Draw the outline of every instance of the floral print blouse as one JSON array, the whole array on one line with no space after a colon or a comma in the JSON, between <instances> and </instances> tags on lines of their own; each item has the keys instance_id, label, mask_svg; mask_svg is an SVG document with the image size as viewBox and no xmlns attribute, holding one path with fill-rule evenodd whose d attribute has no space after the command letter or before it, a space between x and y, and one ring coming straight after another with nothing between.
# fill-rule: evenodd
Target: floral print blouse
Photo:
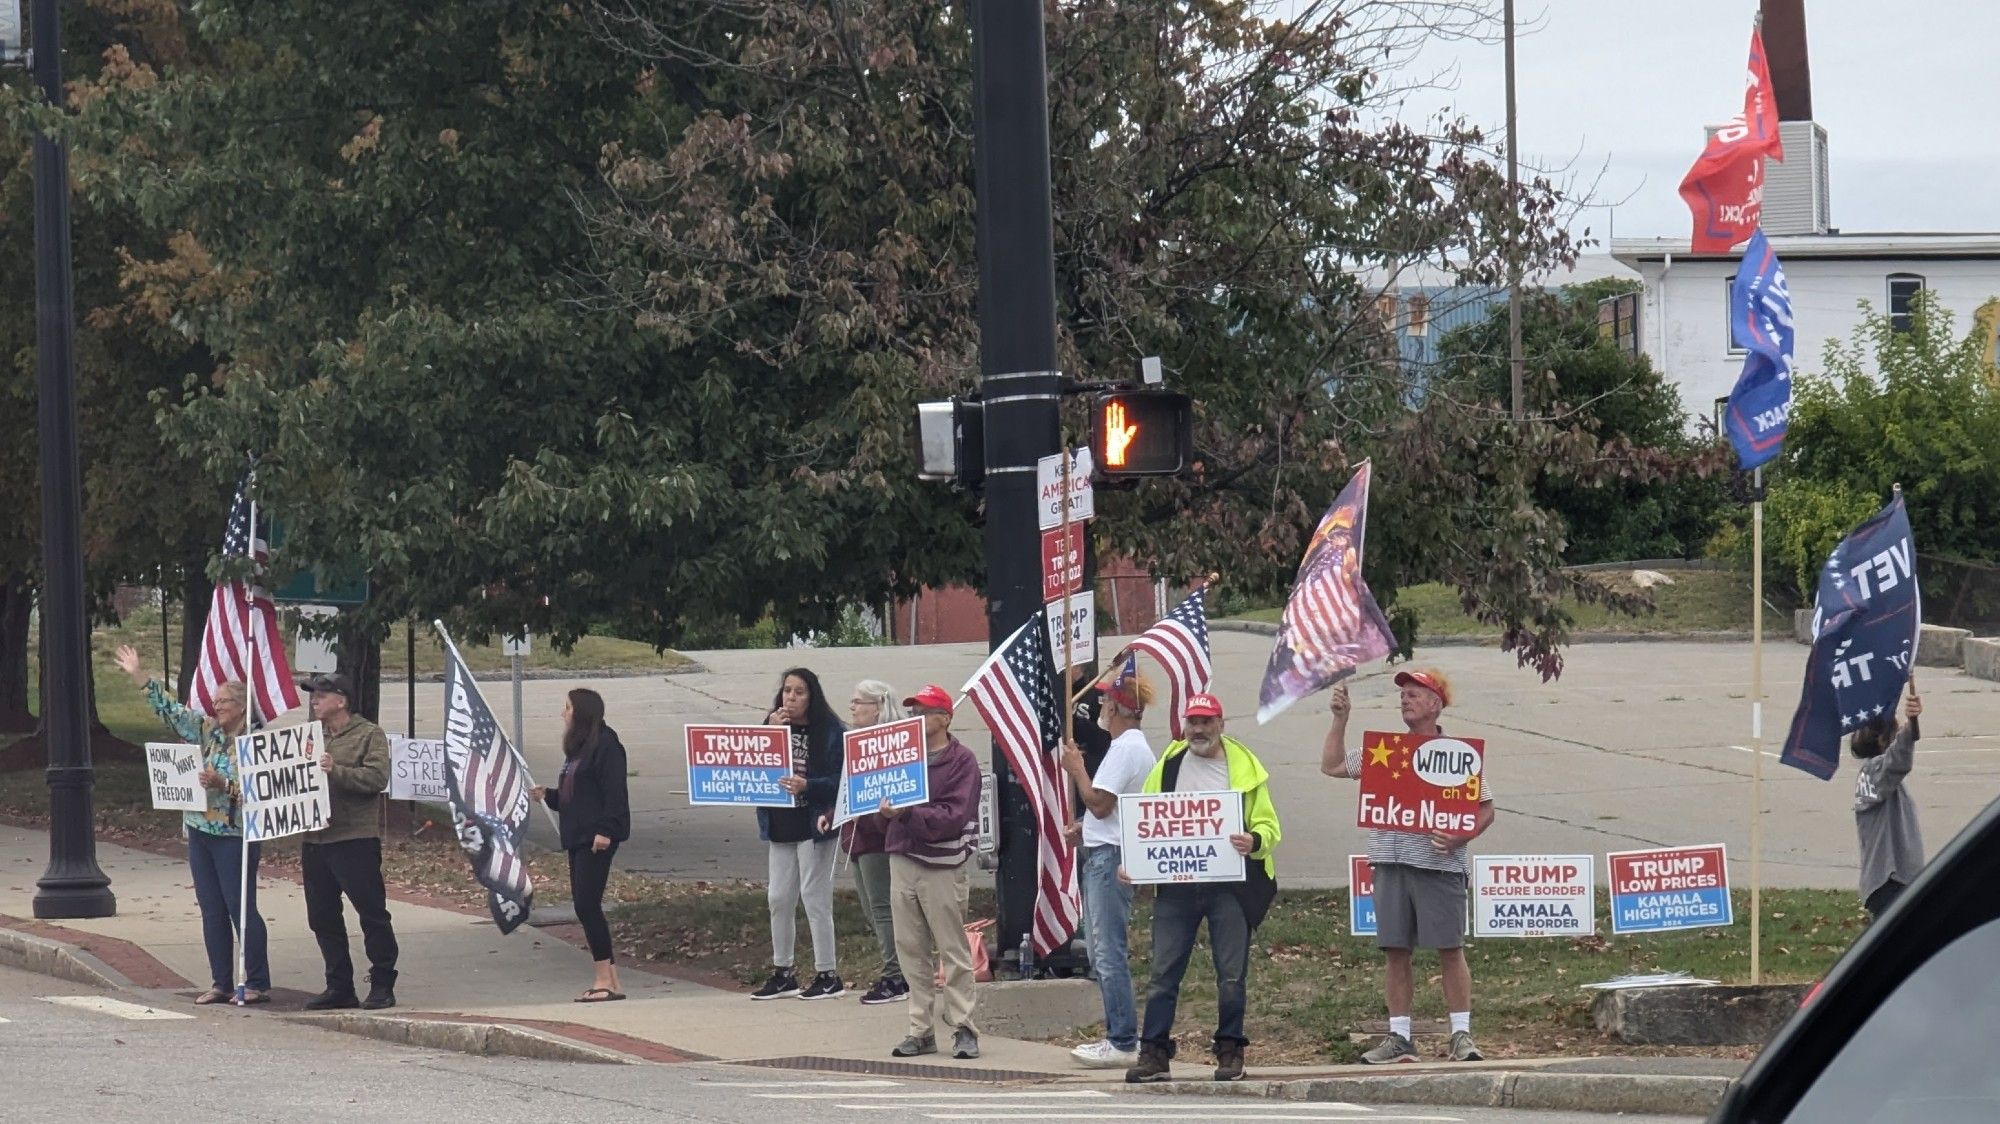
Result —
<instances>
[{"instance_id":1,"label":"floral print blouse","mask_svg":"<svg viewBox=\"0 0 2000 1124\"><path fill-rule=\"evenodd\" d=\"M236 817L237 777L233 742L221 728L175 700L157 679L149 679L145 688L148 701L156 715L186 742L203 747L206 765L225 779L226 787L222 792L205 788L208 806L205 812L183 812L186 829L221 836L237 836L242 833Z\"/></svg>"}]
</instances>

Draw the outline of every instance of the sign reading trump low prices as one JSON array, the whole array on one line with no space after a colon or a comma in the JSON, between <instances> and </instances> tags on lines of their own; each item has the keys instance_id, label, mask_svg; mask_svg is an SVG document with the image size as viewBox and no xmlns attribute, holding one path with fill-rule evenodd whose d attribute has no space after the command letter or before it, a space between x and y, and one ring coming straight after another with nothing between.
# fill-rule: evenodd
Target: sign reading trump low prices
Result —
<instances>
[{"instance_id":1,"label":"sign reading trump low prices","mask_svg":"<svg viewBox=\"0 0 2000 1124\"><path fill-rule=\"evenodd\" d=\"M1731 925L1733 920L1724 846L1719 844L1611 853L1607 855L1611 900L1612 933L1621 934Z\"/></svg>"},{"instance_id":2,"label":"sign reading trump low prices","mask_svg":"<svg viewBox=\"0 0 2000 1124\"><path fill-rule=\"evenodd\" d=\"M1144 884L1242 881L1245 877L1245 857L1238 853L1228 837L1243 832L1242 793L1234 791L1177 793L1125 794L1119 797L1123 868L1133 884Z\"/></svg>"},{"instance_id":3,"label":"sign reading trump low prices","mask_svg":"<svg viewBox=\"0 0 2000 1124\"><path fill-rule=\"evenodd\" d=\"M797 800L780 786L780 780L794 772L789 726L688 724L685 730L690 802L694 805L753 806L795 808Z\"/></svg>"},{"instance_id":4,"label":"sign reading trump low prices","mask_svg":"<svg viewBox=\"0 0 2000 1124\"><path fill-rule=\"evenodd\" d=\"M1580 856L1474 856L1473 861L1473 932L1479 937L1553 937L1594 935L1594 857Z\"/></svg>"},{"instance_id":5,"label":"sign reading trump low prices","mask_svg":"<svg viewBox=\"0 0 2000 1124\"><path fill-rule=\"evenodd\" d=\"M923 804L929 800L927 756L922 718L909 719L848 731L844 737L843 771L836 820L840 822L878 810L885 798L896 809Z\"/></svg>"},{"instance_id":6,"label":"sign reading trump low prices","mask_svg":"<svg viewBox=\"0 0 2000 1124\"><path fill-rule=\"evenodd\" d=\"M1374 887L1372 866L1366 856L1354 855L1348 857L1350 873L1350 931L1353 936L1373 936L1377 934L1377 922L1373 899Z\"/></svg>"},{"instance_id":7,"label":"sign reading trump low prices","mask_svg":"<svg viewBox=\"0 0 2000 1124\"><path fill-rule=\"evenodd\" d=\"M303 725L261 730L236 739L237 767L244 800L244 836L250 843L326 828L331 815L329 777L318 761L324 744L322 723L315 721Z\"/></svg>"},{"instance_id":8,"label":"sign reading trump low prices","mask_svg":"<svg viewBox=\"0 0 2000 1124\"><path fill-rule=\"evenodd\" d=\"M1363 765L1359 786L1357 824L1361 828L1427 834L1439 830L1469 836L1477 827L1483 769L1483 744L1481 740L1368 731L1363 738Z\"/></svg>"}]
</instances>

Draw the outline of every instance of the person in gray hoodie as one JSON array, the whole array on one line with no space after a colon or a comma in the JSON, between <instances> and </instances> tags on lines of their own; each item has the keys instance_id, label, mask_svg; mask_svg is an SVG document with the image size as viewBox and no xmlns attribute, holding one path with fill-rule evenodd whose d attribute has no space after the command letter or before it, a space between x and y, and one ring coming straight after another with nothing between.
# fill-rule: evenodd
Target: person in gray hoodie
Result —
<instances>
[{"instance_id":1,"label":"person in gray hoodie","mask_svg":"<svg viewBox=\"0 0 2000 1124\"><path fill-rule=\"evenodd\" d=\"M1854 802L1860 853L1860 893L1871 916L1879 918L1916 876L1925 862L1915 803L1904 781L1913 767L1914 745L1919 736L1918 719L1923 705L1913 689L1902 709L1907 721L1899 726L1893 714L1877 718L1858 730L1850 741L1850 752L1861 762Z\"/></svg>"}]
</instances>

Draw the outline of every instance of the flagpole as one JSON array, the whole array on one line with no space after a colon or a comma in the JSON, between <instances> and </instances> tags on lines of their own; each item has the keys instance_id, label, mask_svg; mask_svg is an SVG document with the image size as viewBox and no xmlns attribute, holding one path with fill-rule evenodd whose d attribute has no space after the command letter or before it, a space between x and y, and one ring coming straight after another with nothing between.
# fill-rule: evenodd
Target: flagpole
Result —
<instances>
[{"instance_id":1,"label":"flagpole","mask_svg":"<svg viewBox=\"0 0 2000 1124\"><path fill-rule=\"evenodd\" d=\"M465 677L489 712L495 714L497 727L497 712L493 712L490 703L486 698L460 652L440 619L434 619L433 624L443 641L452 659L465 670ZM513 752L524 779L529 787L534 787L535 783L524 755L518 746L510 743L510 748ZM538 801L550 824L560 837L560 824L545 802ZM449 754L447 753L447 768L449 771Z\"/></svg>"},{"instance_id":2,"label":"flagpole","mask_svg":"<svg viewBox=\"0 0 2000 1124\"><path fill-rule=\"evenodd\" d=\"M1071 542L1072 465L1073 461L1066 438L1060 442L1059 454L1062 466L1061 545L1059 553L1060 577L1062 581L1062 634L1059 642L1063 648L1062 667L1062 693L1069 703L1063 707L1063 739L1065 745L1074 741L1074 696L1068 695L1073 669L1072 663L1073 653L1070 638L1073 626L1071 618L1072 607L1069 576L1069 553ZM1068 823L1068 804L1064 804L1064 824Z\"/></svg>"},{"instance_id":3,"label":"flagpole","mask_svg":"<svg viewBox=\"0 0 2000 1124\"><path fill-rule=\"evenodd\" d=\"M257 676L255 668L256 639L255 570L258 506L253 494L248 498L249 520L246 550L253 563L252 573L246 576L244 584L244 660L245 732L255 725ZM247 1005L247 969L246 948L249 872L249 844L248 815L240 814L239 901L235 938L235 1006ZM254 484L254 463L245 489ZM236 751L232 740L229 752Z\"/></svg>"},{"instance_id":4,"label":"flagpole","mask_svg":"<svg viewBox=\"0 0 2000 1124\"><path fill-rule=\"evenodd\" d=\"M1763 470L1761 466L1753 470L1753 645L1752 678L1752 766L1750 840L1751 923L1750 942L1751 984L1761 984L1761 795L1762 781L1763 627L1762 569L1763 565Z\"/></svg>"}]
</instances>

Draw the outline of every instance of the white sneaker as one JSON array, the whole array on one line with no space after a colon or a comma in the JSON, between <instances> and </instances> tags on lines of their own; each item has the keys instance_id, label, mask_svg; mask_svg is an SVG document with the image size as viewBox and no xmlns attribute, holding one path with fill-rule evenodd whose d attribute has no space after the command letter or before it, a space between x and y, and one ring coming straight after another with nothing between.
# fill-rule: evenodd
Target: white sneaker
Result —
<instances>
[{"instance_id":1,"label":"white sneaker","mask_svg":"<svg viewBox=\"0 0 2000 1124\"><path fill-rule=\"evenodd\" d=\"M1137 1064L1138 1050L1118 1050L1109 1040L1100 1040L1075 1047L1071 1052L1072 1058L1085 1068L1100 1069L1125 1069Z\"/></svg>"}]
</instances>

